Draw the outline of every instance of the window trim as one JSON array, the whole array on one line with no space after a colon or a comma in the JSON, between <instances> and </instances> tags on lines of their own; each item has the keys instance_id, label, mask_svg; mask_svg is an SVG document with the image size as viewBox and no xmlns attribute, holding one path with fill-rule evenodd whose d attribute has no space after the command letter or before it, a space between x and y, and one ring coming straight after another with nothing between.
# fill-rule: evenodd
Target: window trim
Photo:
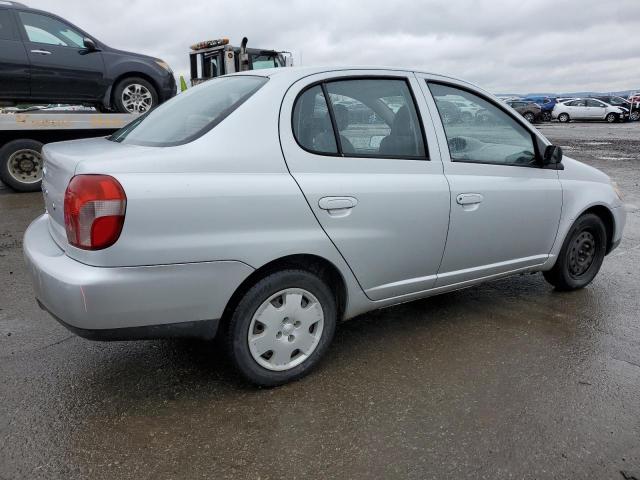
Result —
<instances>
[{"instance_id":1,"label":"window trim","mask_svg":"<svg viewBox=\"0 0 640 480\"><path fill-rule=\"evenodd\" d=\"M523 117L513 114L494 101L484 93L468 87L444 81L425 79L428 91L436 106L439 121L444 131L449 155L450 162L455 163L483 164L490 165L496 165L512 167L536 168L541 169L545 168L542 160L542 156L540 152L540 139L537 134L530 129L524 122L526 121ZM534 149L535 158L536 162L531 164L522 164L498 162L453 160L448 140L438 105L434 95L430 88L430 84L435 84L464 91L480 98L497 108L515 121L528 132L531 138Z\"/></svg>"},{"instance_id":2,"label":"window trim","mask_svg":"<svg viewBox=\"0 0 640 480\"><path fill-rule=\"evenodd\" d=\"M297 145L306 152L316 155L323 156L341 158L357 158L405 160L424 161L431 161L425 130L420 110L417 103L415 94L411 86L409 77L404 75L348 75L322 79L306 85L296 96L293 103L291 118L291 132ZM333 110L325 84L342 81L351 81L353 80L399 80L405 83L411 96L418 121L425 154L424 156L380 155L364 154L352 153L346 154L342 151L342 147ZM308 90L320 85L330 116L335 141L337 148L337 153L327 152L320 152L311 150L300 144L295 133L294 124L294 116L295 108L300 97Z\"/></svg>"}]
</instances>

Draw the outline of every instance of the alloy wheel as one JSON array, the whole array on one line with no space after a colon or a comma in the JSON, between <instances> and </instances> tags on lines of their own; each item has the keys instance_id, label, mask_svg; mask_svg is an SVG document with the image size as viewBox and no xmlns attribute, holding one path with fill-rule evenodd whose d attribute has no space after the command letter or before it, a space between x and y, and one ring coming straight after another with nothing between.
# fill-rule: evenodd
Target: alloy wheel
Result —
<instances>
[{"instance_id":1,"label":"alloy wheel","mask_svg":"<svg viewBox=\"0 0 640 480\"><path fill-rule=\"evenodd\" d=\"M316 349L322 336L324 324L324 314L321 304L315 296L306 290L297 288L289 288L276 293L263 302L256 311L250 324L247 339L252 357L259 365L269 370L276 371L288 370L304 362Z\"/></svg>"},{"instance_id":2,"label":"alloy wheel","mask_svg":"<svg viewBox=\"0 0 640 480\"><path fill-rule=\"evenodd\" d=\"M143 85L135 83L131 83L123 89L121 97L122 103L126 110L131 113L143 113L149 110L153 105L153 98L151 93L148 88Z\"/></svg>"}]
</instances>

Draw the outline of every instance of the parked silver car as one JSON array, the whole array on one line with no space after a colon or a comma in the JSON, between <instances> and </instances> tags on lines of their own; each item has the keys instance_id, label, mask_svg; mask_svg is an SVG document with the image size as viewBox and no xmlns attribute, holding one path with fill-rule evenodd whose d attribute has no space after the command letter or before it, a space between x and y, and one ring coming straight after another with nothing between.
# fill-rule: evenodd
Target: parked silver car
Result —
<instances>
[{"instance_id":1,"label":"parked silver car","mask_svg":"<svg viewBox=\"0 0 640 480\"><path fill-rule=\"evenodd\" d=\"M624 121L629 119L629 109L624 107L611 105L603 101L592 98L577 99L556 103L552 112L552 118L564 123L574 120L603 120L609 123L613 123L617 121Z\"/></svg>"},{"instance_id":2,"label":"parked silver car","mask_svg":"<svg viewBox=\"0 0 640 480\"><path fill-rule=\"evenodd\" d=\"M458 289L513 274L540 271L559 291L581 288L592 282L606 255L619 244L626 217L620 195L604 173L566 157L513 110L488 93L468 83L443 76L398 69L296 68L257 71L218 78L189 90L139 118L109 138L87 139L46 145L43 188L47 212L32 223L24 237L24 250L39 304L76 334L93 339L125 339L175 336L222 337L234 365L251 381L268 387L303 377L327 351L338 322L377 308ZM491 123L442 122L439 104L456 97L491 115Z\"/></svg>"}]
</instances>

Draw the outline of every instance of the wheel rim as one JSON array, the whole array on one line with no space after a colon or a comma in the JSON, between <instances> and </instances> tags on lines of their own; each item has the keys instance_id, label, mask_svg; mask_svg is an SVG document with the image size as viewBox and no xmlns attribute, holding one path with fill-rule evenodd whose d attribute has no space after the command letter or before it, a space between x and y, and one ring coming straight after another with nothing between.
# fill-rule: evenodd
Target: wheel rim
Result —
<instances>
[{"instance_id":1,"label":"wheel rim","mask_svg":"<svg viewBox=\"0 0 640 480\"><path fill-rule=\"evenodd\" d=\"M248 339L249 350L253 358L260 366L273 371L281 371L291 369L305 361L316 350L322 335L324 324L324 314L321 304L314 295L304 289L294 288L288 288L273 295L263 302L256 311L249 326Z\"/></svg>"},{"instance_id":2,"label":"wheel rim","mask_svg":"<svg viewBox=\"0 0 640 480\"><path fill-rule=\"evenodd\" d=\"M609 114L607 117L607 121L610 123L612 123L614 122L616 118L613 114Z\"/></svg>"},{"instance_id":3,"label":"wheel rim","mask_svg":"<svg viewBox=\"0 0 640 480\"><path fill-rule=\"evenodd\" d=\"M640 112L636 111L637 112L634 112L630 115L630 119L634 121L638 120L640 117Z\"/></svg>"},{"instance_id":4,"label":"wheel rim","mask_svg":"<svg viewBox=\"0 0 640 480\"><path fill-rule=\"evenodd\" d=\"M121 97L122 103L126 110L131 113L142 113L147 111L152 107L153 101L152 95L148 88L141 84L133 83L124 88Z\"/></svg>"},{"instance_id":5,"label":"wheel rim","mask_svg":"<svg viewBox=\"0 0 640 480\"><path fill-rule=\"evenodd\" d=\"M9 174L18 182L26 184L32 184L41 181L42 175L42 158L40 152L30 149L23 149L17 151L10 155L7 165Z\"/></svg>"},{"instance_id":6,"label":"wheel rim","mask_svg":"<svg viewBox=\"0 0 640 480\"><path fill-rule=\"evenodd\" d=\"M525 118L528 122L532 123L534 119L534 115L533 115L529 113L525 115Z\"/></svg>"},{"instance_id":7,"label":"wheel rim","mask_svg":"<svg viewBox=\"0 0 640 480\"><path fill-rule=\"evenodd\" d=\"M560 121L562 122L566 122L568 119L568 115L564 114L561 114L559 118Z\"/></svg>"},{"instance_id":8,"label":"wheel rim","mask_svg":"<svg viewBox=\"0 0 640 480\"><path fill-rule=\"evenodd\" d=\"M568 269L572 277L576 278L581 276L590 268L594 261L596 254L596 240L593 234L588 231L583 231L574 239L568 253Z\"/></svg>"}]
</instances>

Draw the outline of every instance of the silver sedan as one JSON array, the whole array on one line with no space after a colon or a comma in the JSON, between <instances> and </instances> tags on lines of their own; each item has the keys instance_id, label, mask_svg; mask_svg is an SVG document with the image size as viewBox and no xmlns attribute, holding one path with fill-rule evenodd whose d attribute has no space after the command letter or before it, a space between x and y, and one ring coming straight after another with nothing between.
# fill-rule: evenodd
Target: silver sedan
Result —
<instances>
[{"instance_id":1,"label":"silver sedan","mask_svg":"<svg viewBox=\"0 0 640 480\"><path fill-rule=\"evenodd\" d=\"M464 81L411 70L348 68L283 68L221 77L186 91L107 138L87 139L47 145L44 149L43 190L47 212L33 222L25 234L24 249L39 304L72 331L84 337L103 340L151 338L171 336L221 337L238 371L257 385L274 386L302 377L314 367L329 348L337 322L377 308L467 287L481 282L526 272L540 272L557 290L572 290L588 286L599 270L605 257L620 241L626 217L619 193L604 173L567 157L513 110L488 93ZM485 113L474 120L466 121L457 106L463 104Z\"/></svg>"}]
</instances>

